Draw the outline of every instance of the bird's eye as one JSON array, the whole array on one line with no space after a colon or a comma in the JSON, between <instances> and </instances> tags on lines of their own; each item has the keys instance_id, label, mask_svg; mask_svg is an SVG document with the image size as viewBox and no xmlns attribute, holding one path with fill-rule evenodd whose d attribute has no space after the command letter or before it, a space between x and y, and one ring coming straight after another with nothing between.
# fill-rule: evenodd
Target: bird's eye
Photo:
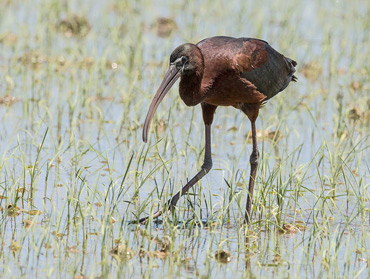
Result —
<instances>
[{"instance_id":1,"label":"bird's eye","mask_svg":"<svg viewBox=\"0 0 370 279\"><path fill-rule=\"evenodd\" d=\"M181 63L184 64L188 62L188 58L186 56L182 56L181 59Z\"/></svg>"}]
</instances>

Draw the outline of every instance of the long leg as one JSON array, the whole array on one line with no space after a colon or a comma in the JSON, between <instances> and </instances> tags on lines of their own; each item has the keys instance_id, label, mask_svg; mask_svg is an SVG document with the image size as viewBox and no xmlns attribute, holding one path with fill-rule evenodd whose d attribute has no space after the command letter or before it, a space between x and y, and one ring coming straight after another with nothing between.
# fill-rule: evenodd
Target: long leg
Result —
<instances>
[{"instance_id":1,"label":"long leg","mask_svg":"<svg viewBox=\"0 0 370 279\"><path fill-rule=\"evenodd\" d=\"M212 167L211 146L211 125L213 121L213 116L217 107L209 104L202 103L203 118L205 126L205 149L204 162L199 172L175 195L167 201L165 208L172 210L176 205L180 197L188 192L188 190L208 173ZM152 217L153 219L157 218L163 214L164 209L162 209L154 213ZM142 224L146 222L150 217L145 217L137 221Z\"/></svg>"},{"instance_id":2,"label":"long leg","mask_svg":"<svg viewBox=\"0 0 370 279\"><path fill-rule=\"evenodd\" d=\"M251 155L250 158L250 162L251 168L250 173L249 186L247 200L245 217L245 221L248 225L250 223L251 209L252 199L253 193L256 174L259 158L259 153L258 149L256 136L255 121L251 121L252 132L253 150Z\"/></svg>"},{"instance_id":3,"label":"long leg","mask_svg":"<svg viewBox=\"0 0 370 279\"><path fill-rule=\"evenodd\" d=\"M256 133L255 122L258 116L260 104L244 104L241 109L247 115L251 122L252 135L253 149L250 158L250 167L251 165L249 183L247 199L245 217L245 223L250 224L252 199L255 181L258 164L259 158L259 154L257 142Z\"/></svg>"}]
</instances>

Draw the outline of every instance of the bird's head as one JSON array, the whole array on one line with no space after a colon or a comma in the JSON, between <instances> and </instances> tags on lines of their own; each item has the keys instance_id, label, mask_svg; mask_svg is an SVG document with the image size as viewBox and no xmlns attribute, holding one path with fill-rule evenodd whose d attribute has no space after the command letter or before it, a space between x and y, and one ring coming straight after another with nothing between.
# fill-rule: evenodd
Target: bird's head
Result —
<instances>
[{"instance_id":1,"label":"bird's head","mask_svg":"<svg viewBox=\"0 0 370 279\"><path fill-rule=\"evenodd\" d=\"M172 65L173 66L180 72L180 76L185 74L189 74L195 71L199 67L199 63L198 59L201 54L199 49L196 45L188 43L185 44L181 45L175 49L172 53L170 57L170 69Z\"/></svg>"},{"instance_id":2,"label":"bird's head","mask_svg":"<svg viewBox=\"0 0 370 279\"><path fill-rule=\"evenodd\" d=\"M160 103L173 85L177 80L181 76L190 74L198 70L200 66L203 67L203 57L198 47L194 44L186 43L176 48L172 53L170 57L170 63L169 68L166 74L153 99L146 117L144 125L143 134L143 141L147 143L147 138L150 126L151 121L156 110Z\"/></svg>"}]
</instances>

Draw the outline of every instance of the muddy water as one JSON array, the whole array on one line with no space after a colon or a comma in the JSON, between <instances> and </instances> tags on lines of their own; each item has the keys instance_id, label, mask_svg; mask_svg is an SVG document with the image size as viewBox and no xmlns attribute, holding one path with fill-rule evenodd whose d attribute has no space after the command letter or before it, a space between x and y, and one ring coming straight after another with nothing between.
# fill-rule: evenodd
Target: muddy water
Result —
<instances>
[{"instance_id":1,"label":"muddy water","mask_svg":"<svg viewBox=\"0 0 370 279\"><path fill-rule=\"evenodd\" d=\"M70 3L56 6L41 1L21 3L15 1L4 5L0 34L13 34L2 38L0 60L1 96L9 95L13 101L0 105L1 195L6 198L0 200L3 274L9 277L59 277L123 275L127 277L190 277L215 278L251 276L260 277L368 277L368 242L369 126L368 104L369 100L369 29L366 16L370 6L365 0L350 4L339 2L324 3L308 1L285 3L286 10L277 2L239 5L228 5L221 11L211 7L177 2L162 8L152 2L117 4L109 2ZM177 44L219 34L261 37L288 56L298 61L298 82L271 100L261 111L257 126L261 131L259 141L261 159L255 195L254 221L247 251L240 224L244 209L251 145L246 137L250 127L247 118L233 108L218 108L212 131L214 168L189 197L181 200L177 215L181 221L205 221L201 225L191 226L154 224L140 229L126 224L152 198L156 210L162 187L168 195L178 190L200 167L203 154L203 129L200 107L188 108L179 100L176 87L160 106L157 115L158 145L152 132L149 144L141 143L142 124L150 101L167 67L168 55ZM68 14L85 15L91 28L87 34L60 32L60 20L76 20ZM172 18L177 26L168 37L160 37L157 17ZM129 255L117 262L109 253L119 242L128 244ZM218 249L229 251L232 260L220 263L214 255ZM285 223L299 227L294 231L279 231ZM278 130L280 137L275 142L270 139ZM198 218L194 218L191 209L193 203ZM10 205L17 206L13 217ZM149 205L142 215L149 214Z\"/></svg>"}]
</instances>

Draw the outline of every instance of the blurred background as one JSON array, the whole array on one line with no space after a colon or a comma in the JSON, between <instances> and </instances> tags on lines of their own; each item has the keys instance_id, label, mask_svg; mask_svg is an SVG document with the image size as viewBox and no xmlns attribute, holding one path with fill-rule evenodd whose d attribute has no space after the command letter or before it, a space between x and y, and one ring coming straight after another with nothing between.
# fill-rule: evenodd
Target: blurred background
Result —
<instances>
[{"instance_id":1,"label":"blurred background","mask_svg":"<svg viewBox=\"0 0 370 279\"><path fill-rule=\"evenodd\" d=\"M73 278L150 276L220 278L228 276L325 277L368 277L369 221L370 125L370 2L365 0L343 1L266 1L112 1L0 0L0 244L1 271L7 278L34 277ZM129 226L126 222L156 210L196 172L202 164L204 141L200 107L188 108L180 101L176 84L156 112L148 145L141 142L142 127L149 104L167 68L171 51L184 42L196 42L215 35L258 38L268 41L275 49L298 62L297 73L298 81L270 100L260 113L257 125L261 156L254 202L252 254L244 253L241 227L244 210L251 148L249 119L233 108L218 108L212 132L214 168L189 196L180 200L178 212L180 220L193 220L194 227L179 230L176 223L150 225L143 227ZM226 265L216 252L219 248L229 252L233 259ZM286 237L286 224L298 227L292 237Z\"/></svg>"}]
</instances>

